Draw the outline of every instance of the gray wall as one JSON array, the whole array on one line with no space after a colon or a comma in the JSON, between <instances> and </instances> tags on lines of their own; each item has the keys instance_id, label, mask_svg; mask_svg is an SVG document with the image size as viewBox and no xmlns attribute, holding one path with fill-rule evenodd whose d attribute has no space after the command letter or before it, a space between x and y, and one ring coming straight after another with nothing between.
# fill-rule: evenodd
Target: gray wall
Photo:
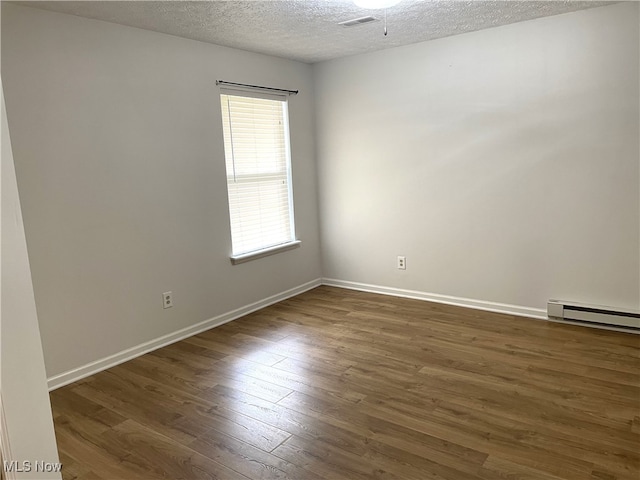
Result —
<instances>
[{"instance_id":1,"label":"gray wall","mask_svg":"<svg viewBox=\"0 0 640 480\"><path fill-rule=\"evenodd\" d=\"M626 3L532 21L311 66L137 29L2 3L2 70L47 372L52 377L321 277L538 308L550 297L633 307L640 303L638 4ZM236 266L229 264L230 243L221 126L216 78L301 89L290 102L294 189L299 249ZM162 310L160 293L172 289L176 307ZM395 269L395 255L407 255L407 271Z\"/></svg>"},{"instance_id":2,"label":"gray wall","mask_svg":"<svg viewBox=\"0 0 640 480\"><path fill-rule=\"evenodd\" d=\"M321 277L314 150L312 70L309 65L211 45L147 31L2 3L2 66L8 118L10 125L47 372L51 377ZM219 99L215 79L299 89L301 94L290 98L293 184L297 232L302 248L236 266L229 264L231 248ZM172 290L175 307L163 311L161 293Z\"/></svg>"},{"instance_id":3,"label":"gray wall","mask_svg":"<svg viewBox=\"0 0 640 480\"><path fill-rule=\"evenodd\" d=\"M322 63L315 66L319 179L324 276L335 279L543 309L549 297L637 308L640 303L639 118L639 16L637 3L623 3ZM396 255L407 255L407 271L396 270Z\"/></svg>"},{"instance_id":4,"label":"gray wall","mask_svg":"<svg viewBox=\"0 0 640 480\"><path fill-rule=\"evenodd\" d=\"M1 163L0 167L2 215L1 243L0 320L2 335L0 342L0 406L0 447L2 451L2 461L18 461L21 467L24 460L57 463L58 458L45 372L45 367L24 230L5 108L4 97L2 93L1 110ZM30 479L60 479L60 474L37 472L34 464L33 471L12 474L9 478Z\"/></svg>"}]
</instances>

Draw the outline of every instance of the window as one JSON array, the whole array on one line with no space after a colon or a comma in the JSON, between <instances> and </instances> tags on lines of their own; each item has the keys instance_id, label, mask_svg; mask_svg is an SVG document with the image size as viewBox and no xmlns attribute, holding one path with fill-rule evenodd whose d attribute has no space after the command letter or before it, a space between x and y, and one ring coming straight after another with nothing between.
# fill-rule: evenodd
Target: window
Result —
<instances>
[{"instance_id":1,"label":"window","mask_svg":"<svg viewBox=\"0 0 640 480\"><path fill-rule=\"evenodd\" d=\"M236 263L298 245L295 235L292 195L287 100L284 96L247 93L233 90L221 90L221 104L232 243L232 261Z\"/></svg>"}]
</instances>

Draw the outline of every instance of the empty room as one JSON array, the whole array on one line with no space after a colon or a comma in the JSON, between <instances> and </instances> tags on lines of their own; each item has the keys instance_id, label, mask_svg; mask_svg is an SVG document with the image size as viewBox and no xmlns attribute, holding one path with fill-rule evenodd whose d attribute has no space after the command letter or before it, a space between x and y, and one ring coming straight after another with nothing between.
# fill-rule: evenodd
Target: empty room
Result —
<instances>
[{"instance_id":1,"label":"empty room","mask_svg":"<svg viewBox=\"0 0 640 480\"><path fill-rule=\"evenodd\" d=\"M333 0L182 1L1 1L2 155L0 446L3 479L381 479L638 480L640 471L640 4L634 1Z\"/></svg>"}]
</instances>

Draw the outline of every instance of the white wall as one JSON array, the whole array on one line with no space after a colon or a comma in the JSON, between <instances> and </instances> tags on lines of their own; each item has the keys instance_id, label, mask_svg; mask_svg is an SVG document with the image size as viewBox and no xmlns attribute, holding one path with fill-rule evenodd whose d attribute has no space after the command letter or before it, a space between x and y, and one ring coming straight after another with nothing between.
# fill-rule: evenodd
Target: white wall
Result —
<instances>
[{"instance_id":1,"label":"white wall","mask_svg":"<svg viewBox=\"0 0 640 480\"><path fill-rule=\"evenodd\" d=\"M46 384L45 368L24 231L9 134L5 111L4 95L2 95L1 109L2 113L1 177L2 209L1 256L0 328L2 332L0 352L1 380L0 389L2 400L2 452L4 461L18 461L23 473L10 473L8 478L31 479L59 479L61 474L36 471L35 462L57 463L58 458L50 405ZM22 463L25 461L31 462L32 470Z\"/></svg>"},{"instance_id":2,"label":"white wall","mask_svg":"<svg viewBox=\"0 0 640 480\"><path fill-rule=\"evenodd\" d=\"M640 303L639 118L639 16L637 3L623 3L327 62L315 65L321 230L325 278L544 309L548 298L557 298L637 308ZM407 271L395 269L396 255L407 255Z\"/></svg>"},{"instance_id":3,"label":"white wall","mask_svg":"<svg viewBox=\"0 0 640 480\"><path fill-rule=\"evenodd\" d=\"M2 63L6 97L48 377L54 376L321 277L539 308L551 297L633 307L640 303L638 100L638 4L624 3L328 62L313 66L102 22L2 3ZM231 266L222 138L216 79L301 89L290 103L296 222L302 248L241 265ZM176 307L163 311L159 294L173 290ZM318 154L321 222L318 213L314 152ZM394 257L407 255L408 270L397 271ZM321 265L319 224L325 262Z\"/></svg>"},{"instance_id":4,"label":"white wall","mask_svg":"<svg viewBox=\"0 0 640 480\"><path fill-rule=\"evenodd\" d=\"M319 278L321 274L312 109L312 68L308 65L103 22L2 3L2 62L8 118L10 125L47 371L50 377ZM229 264L231 250L219 99L215 79L298 89L300 94L290 98L292 164L297 233L302 242L301 248L236 266ZM161 293L172 290L175 307L163 311Z\"/></svg>"}]
</instances>

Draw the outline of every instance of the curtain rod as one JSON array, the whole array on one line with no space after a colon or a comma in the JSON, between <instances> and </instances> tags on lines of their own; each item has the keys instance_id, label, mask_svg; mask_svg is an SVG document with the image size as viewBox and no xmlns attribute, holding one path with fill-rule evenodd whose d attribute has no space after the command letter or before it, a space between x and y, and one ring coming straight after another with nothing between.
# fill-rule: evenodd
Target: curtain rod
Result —
<instances>
[{"instance_id":1,"label":"curtain rod","mask_svg":"<svg viewBox=\"0 0 640 480\"><path fill-rule=\"evenodd\" d=\"M243 87L258 89L277 92L287 93L290 95L297 95L299 92L299 90L295 90L281 89L277 88L246 84L230 82L220 80L216 80L216 85L223 85Z\"/></svg>"}]
</instances>

